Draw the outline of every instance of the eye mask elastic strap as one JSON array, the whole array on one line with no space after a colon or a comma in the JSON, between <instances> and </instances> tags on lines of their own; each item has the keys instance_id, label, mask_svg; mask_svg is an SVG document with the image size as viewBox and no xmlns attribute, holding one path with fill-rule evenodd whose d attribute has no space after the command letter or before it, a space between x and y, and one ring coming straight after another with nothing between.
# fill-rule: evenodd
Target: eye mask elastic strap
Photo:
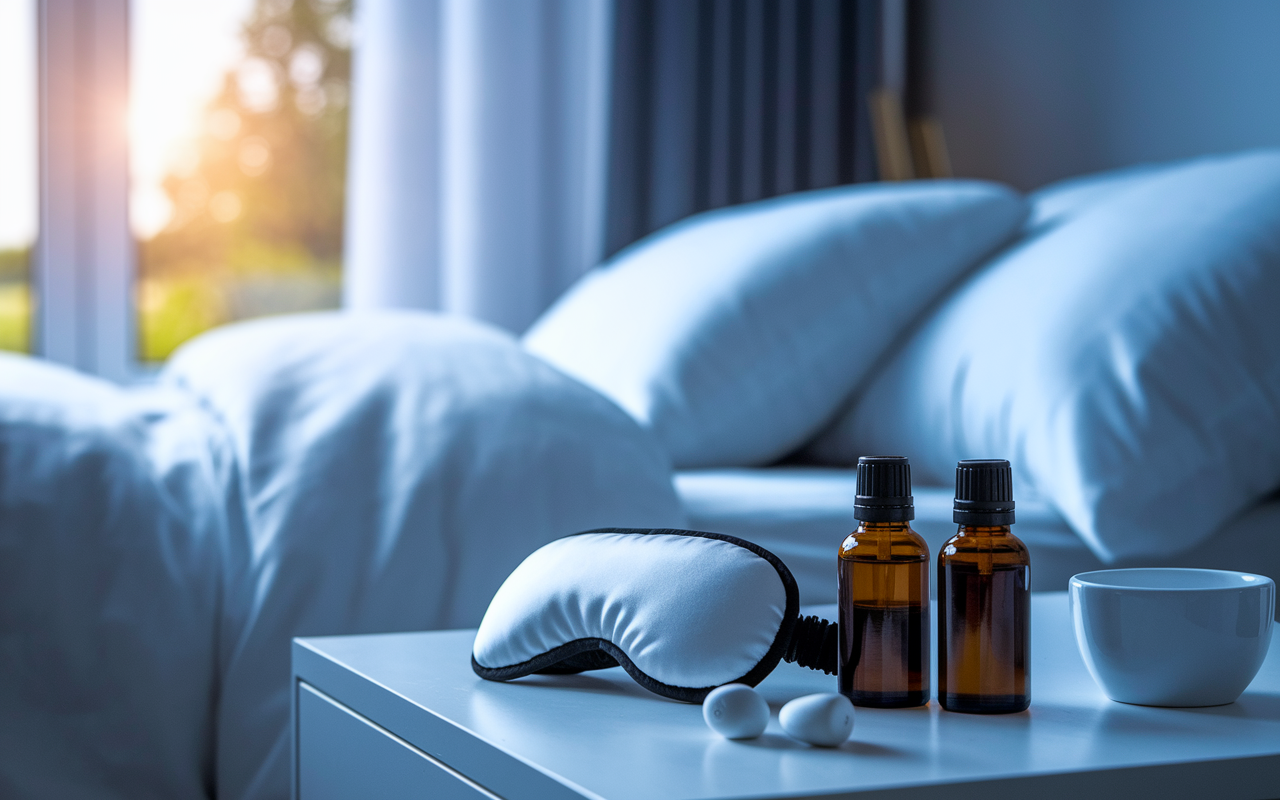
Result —
<instances>
[{"instance_id":1,"label":"eye mask elastic strap","mask_svg":"<svg viewBox=\"0 0 1280 800\"><path fill-rule=\"evenodd\" d=\"M830 674L837 674L838 638L837 624L814 616L798 617L783 655L783 660Z\"/></svg>"}]
</instances>

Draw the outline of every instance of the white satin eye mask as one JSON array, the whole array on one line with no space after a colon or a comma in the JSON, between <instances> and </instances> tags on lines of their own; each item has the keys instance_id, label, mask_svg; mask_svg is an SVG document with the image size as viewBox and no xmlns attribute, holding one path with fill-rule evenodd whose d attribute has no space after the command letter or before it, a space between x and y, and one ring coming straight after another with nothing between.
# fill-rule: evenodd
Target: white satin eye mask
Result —
<instances>
[{"instance_id":1,"label":"white satin eye mask","mask_svg":"<svg viewBox=\"0 0 1280 800\"><path fill-rule=\"evenodd\" d=\"M572 673L621 665L638 683L659 695L699 703L713 688L728 683L758 684L784 659L834 674L836 667L836 625L814 617L798 619L798 590L790 571L775 555L754 544L727 535L679 530L605 529L577 534L552 542L530 555L506 580L493 599L479 627L472 654L472 668L483 679L504 681L536 673Z\"/></svg>"}]
</instances>

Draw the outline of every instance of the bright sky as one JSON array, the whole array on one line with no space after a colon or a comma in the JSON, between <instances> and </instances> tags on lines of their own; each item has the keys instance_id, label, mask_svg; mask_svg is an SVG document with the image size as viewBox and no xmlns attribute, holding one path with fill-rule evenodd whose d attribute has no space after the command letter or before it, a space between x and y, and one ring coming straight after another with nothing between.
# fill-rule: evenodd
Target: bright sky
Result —
<instances>
[{"instance_id":1,"label":"bright sky","mask_svg":"<svg viewBox=\"0 0 1280 800\"><path fill-rule=\"evenodd\" d=\"M252 9L254 0L132 0L132 59L131 158L133 182L131 205L134 233L145 238L154 234L168 221L171 211L160 185L168 167L182 155L183 145L194 137L202 120L201 109L219 88L222 75L241 57L240 26ZM29 244L34 238L37 222L37 192L35 0L0 0L0 249Z\"/></svg>"},{"instance_id":2,"label":"bright sky","mask_svg":"<svg viewBox=\"0 0 1280 800\"><path fill-rule=\"evenodd\" d=\"M35 126L36 111L35 50L35 0L0 0L0 249L26 246L32 242L36 230L37 207L36 203L37 157Z\"/></svg>"},{"instance_id":3,"label":"bright sky","mask_svg":"<svg viewBox=\"0 0 1280 800\"><path fill-rule=\"evenodd\" d=\"M203 107L219 89L224 73L239 61L242 51L239 35L242 23L252 10L254 0L132 0L131 110L130 114L132 189L130 201L133 230L141 238L148 238L166 225L172 211L160 184L169 167L180 160L190 141L199 133ZM33 0L0 0L0 3L29 2Z\"/></svg>"}]
</instances>

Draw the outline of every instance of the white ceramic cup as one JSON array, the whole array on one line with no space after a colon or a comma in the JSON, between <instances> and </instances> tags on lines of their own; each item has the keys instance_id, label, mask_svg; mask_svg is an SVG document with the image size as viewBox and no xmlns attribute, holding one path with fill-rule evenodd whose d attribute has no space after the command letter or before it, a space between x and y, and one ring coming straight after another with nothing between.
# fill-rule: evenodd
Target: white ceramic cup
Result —
<instances>
[{"instance_id":1,"label":"white ceramic cup","mask_svg":"<svg viewBox=\"0 0 1280 800\"><path fill-rule=\"evenodd\" d=\"M1275 583L1268 577L1238 572L1201 569L1146 568L1093 571L1075 575L1070 582L1070 605L1077 642L1088 669L1108 697L1119 702L1153 706L1186 707L1220 705L1234 702L1254 678L1268 651L1275 608Z\"/></svg>"}]
</instances>

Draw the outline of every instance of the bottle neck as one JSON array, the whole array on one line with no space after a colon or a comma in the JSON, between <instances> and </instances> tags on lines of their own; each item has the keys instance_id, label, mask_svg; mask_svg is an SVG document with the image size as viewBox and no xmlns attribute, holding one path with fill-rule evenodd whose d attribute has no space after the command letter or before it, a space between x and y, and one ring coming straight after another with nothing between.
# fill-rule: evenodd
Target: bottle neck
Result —
<instances>
[{"instance_id":1,"label":"bottle neck","mask_svg":"<svg viewBox=\"0 0 1280 800\"><path fill-rule=\"evenodd\" d=\"M859 520L858 523L857 533L875 533L879 532L890 533L894 533L906 531L910 528L910 521L878 522Z\"/></svg>"},{"instance_id":2,"label":"bottle neck","mask_svg":"<svg viewBox=\"0 0 1280 800\"><path fill-rule=\"evenodd\" d=\"M1007 525L968 525L960 524L958 531L958 535L979 536L998 536L1011 534L1011 528Z\"/></svg>"}]
</instances>

